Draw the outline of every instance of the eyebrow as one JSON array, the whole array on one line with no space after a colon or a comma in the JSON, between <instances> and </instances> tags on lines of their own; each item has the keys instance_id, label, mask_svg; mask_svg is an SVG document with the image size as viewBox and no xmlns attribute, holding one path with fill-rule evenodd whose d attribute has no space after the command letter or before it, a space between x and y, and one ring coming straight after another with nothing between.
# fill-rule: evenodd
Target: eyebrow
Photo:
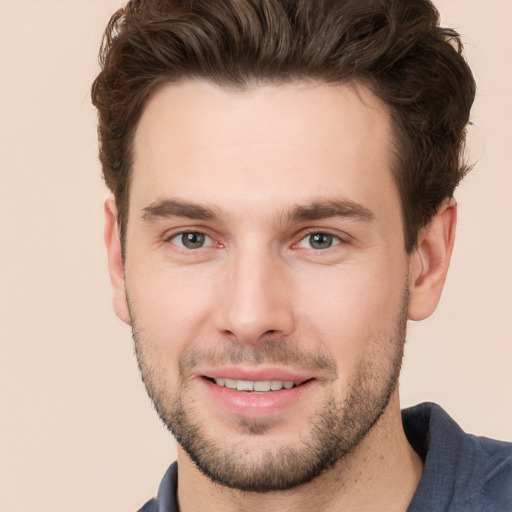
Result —
<instances>
[{"instance_id":1,"label":"eyebrow","mask_svg":"<svg viewBox=\"0 0 512 512\"><path fill-rule=\"evenodd\" d=\"M375 217L372 211L368 208L356 202L346 199L331 199L329 200L320 200L307 204L294 206L289 212L287 216L290 222L299 222L324 219L332 217L339 217L352 218L357 220L370 221ZM217 220L218 216L215 209L206 207L195 203L174 199L161 199L144 208L142 217L144 221L150 222L159 219L174 217L180 217L198 220Z\"/></svg>"},{"instance_id":2,"label":"eyebrow","mask_svg":"<svg viewBox=\"0 0 512 512\"><path fill-rule=\"evenodd\" d=\"M152 221L160 218L177 217L183 217L198 220L213 220L217 219L217 215L214 210L197 204L175 199L164 199L155 202L144 208L142 217L144 221Z\"/></svg>"},{"instance_id":3,"label":"eyebrow","mask_svg":"<svg viewBox=\"0 0 512 512\"><path fill-rule=\"evenodd\" d=\"M288 216L289 220L297 222L302 221L320 220L332 217L341 217L352 218L356 220L369 221L373 220L375 217L374 213L368 208L354 201L346 199L332 199L328 200L316 201L306 205L297 205L291 210Z\"/></svg>"}]
</instances>

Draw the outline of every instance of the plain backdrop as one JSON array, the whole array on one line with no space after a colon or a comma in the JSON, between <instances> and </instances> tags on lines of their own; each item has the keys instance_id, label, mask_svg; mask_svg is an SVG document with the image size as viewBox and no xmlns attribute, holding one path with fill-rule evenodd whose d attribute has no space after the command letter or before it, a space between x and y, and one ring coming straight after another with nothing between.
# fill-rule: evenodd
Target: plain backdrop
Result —
<instances>
[{"instance_id":1,"label":"plain backdrop","mask_svg":"<svg viewBox=\"0 0 512 512\"><path fill-rule=\"evenodd\" d=\"M111 14L122 2L111 0L0 0L0 204L1 344L0 367L0 512L134 511L155 493L163 472L175 456L174 441L160 423L140 382L129 330L114 316L102 234L102 203L107 196L97 158L95 113L89 99L90 84L98 70L97 54L102 32ZM479 86L469 141L469 158L478 164L458 190L459 226L452 266L438 311L428 320L410 326L401 386L403 406L427 400L440 402L468 432L512 440L512 264L512 77L510 58L512 51L512 0L437 0L445 24L460 30Z\"/></svg>"}]
</instances>

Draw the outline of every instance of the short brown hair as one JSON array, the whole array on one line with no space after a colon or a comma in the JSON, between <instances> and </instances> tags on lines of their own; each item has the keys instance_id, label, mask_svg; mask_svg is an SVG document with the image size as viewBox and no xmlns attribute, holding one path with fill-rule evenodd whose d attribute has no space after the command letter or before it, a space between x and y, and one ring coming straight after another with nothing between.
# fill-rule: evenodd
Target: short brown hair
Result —
<instances>
[{"instance_id":1,"label":"short brown hair","mask_svg":"<svg viewBox=\"0 0 512 512\"><path fill-rule=\"evenodd\" d=\"M106 29L100 54L101 71L92 86L92 102L98 108L100 155L105 182L115 195L122 234L127 218L133 137L148 97L161 85L184 79L205 79L223 86L246 87L260 83L280 83L311 80L327 83L359 82L367 86L390 107L394 136L394 176L400 194L406 250L410 253L416 245L418 231L427 224L445 198L452 196L455 188L468 169L462 158L466 129L475 93L475 83L471 72L462 55L462 44L456 31L439 26L439 14L429 0L133 0L113 15Z\"/></svg>"}]
</instances>

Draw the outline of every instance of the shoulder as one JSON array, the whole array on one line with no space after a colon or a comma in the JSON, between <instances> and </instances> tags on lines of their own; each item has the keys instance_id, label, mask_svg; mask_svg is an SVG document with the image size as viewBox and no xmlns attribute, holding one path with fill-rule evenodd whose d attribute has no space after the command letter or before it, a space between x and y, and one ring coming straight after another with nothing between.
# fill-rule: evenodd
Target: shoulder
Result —
<instances>
[{"instance_id":1,"label":"shoulder","mask_svg":"<svg viewBox=\"0 0 512 512\"><path fill-rule=\"evenodd\" d=\"M508 443L486 438L474 438L473 442L475 446L475 450L478 454L476 458L476 464L481 465L482 493L482 498L488 505L488 510L512 510L512 443Z\"/></svg>"},{"instance_id":2,"label":"shoulder","mask_svg":"<svg viewBox=\"0 0 512 512\"><path fill-rule=\"evenodd\" d=\"M456 471L454 482L462 499L458 499L467 506L467 510L478 510L484 512L512 510L512 443L500 441L483 437L477 437L470 434L464 434L465 437L461 452L457 460Z\"/></svg>"},{"instance_id":3,"label":"shoulder","mask_svg":"<svg viewBox=\"0 0 512 512\"><path fill-rule=\"evenodd\" d=\"M424 473L409 511L429 510L435 502L437 510L486 512L505 510L512 510L512 443L480 437L465 433L451 417L437 404L421 404L403 411L404 429L411 445L423 458L425 462Z\"/></svg>"}]
</instances>

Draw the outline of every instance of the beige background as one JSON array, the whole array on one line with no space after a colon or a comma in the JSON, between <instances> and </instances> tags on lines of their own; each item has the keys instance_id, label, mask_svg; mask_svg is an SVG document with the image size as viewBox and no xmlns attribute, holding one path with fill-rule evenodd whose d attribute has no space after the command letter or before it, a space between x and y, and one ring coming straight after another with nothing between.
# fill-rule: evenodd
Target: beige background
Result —
<instances>
[{"instance_id":1,"label":"beige background","mask_svg":"<svg viewBox=\"0 0 512 512\"><path fill-rule=\"evenodd\" d=\"M133 511L154 493L165 469L174 456L173 440L159 422L140 383L128 329L115 318L110 305L110 288L102 239L102 201L106 197L96 156L95 115L89 100L89 86L97 71L96 56L103 27L120 0L0 0L0 90L1 240L0 479L0 511ZM511 370L512 308L512 98L511 49L512 0L438 0L445 24L457 27L463 35L479 86L470 140L470 156L479 163L459 190L460 222L451 271L439 310L430 320L411 326L402 383L402 399L404 406L425 400L440 402L470 432L512 440L512 374Z\"/></svg>"}]
</instances>

